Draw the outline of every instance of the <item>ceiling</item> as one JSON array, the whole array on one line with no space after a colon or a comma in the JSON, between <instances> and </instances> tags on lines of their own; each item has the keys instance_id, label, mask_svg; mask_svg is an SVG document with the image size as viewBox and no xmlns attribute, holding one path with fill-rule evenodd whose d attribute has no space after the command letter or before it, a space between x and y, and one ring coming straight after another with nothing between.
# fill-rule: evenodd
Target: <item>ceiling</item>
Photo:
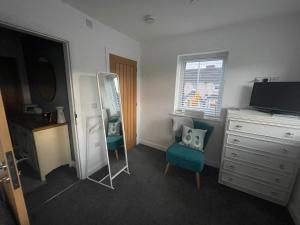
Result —
<instances>
[{"instance_id":1,"label":"ceiling","mask_svg":"<svg viewBox=\"0 0 300 225\"><path fill-rule=\"evenodd\" d=\"M300 12L300 0L194 0L192 4L190 0L62 0L65 2L105 24L139 41L147 40L164 36L175 35L203 30L212 29L232 24L265 18ZM147 14L152 14L156 19L155 24L144 24L143 17Z\"/></svg>"}]
</instances>

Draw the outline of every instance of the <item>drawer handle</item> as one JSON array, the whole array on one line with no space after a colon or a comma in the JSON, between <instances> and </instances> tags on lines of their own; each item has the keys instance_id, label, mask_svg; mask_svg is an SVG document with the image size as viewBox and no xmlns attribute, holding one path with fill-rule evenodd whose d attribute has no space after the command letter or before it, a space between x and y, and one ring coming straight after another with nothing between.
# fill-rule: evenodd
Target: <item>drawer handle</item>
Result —
<instances>
[{"instance_id":1,"label":"drawer handle","mask_svg":"<svg viewBox=\"0 0 300 225\"><path fill-rule=\"evenodd\" d=\"M232 139L234 140L231 142L236 143L240 143L240 140L236 139Z\"/></svg>"},{"instance_id":2,"label":"drawer handle","mask_svg":"<svg viewBox=\"0 0 300 225\"><path fill-rule=\"evenodd\" d=\"M284 168L285 170L285 167L282 163L281 165L280 163L279 168L283 170Z\"/></svg>"},{"instance_id":3,"label":"drawer handle","mask_svg":"<svg viewBox=\"0 0 300 225\"><path fill-rule=\"evenodd\" d=\"M235 166L234 165L230 165L229 168L231 169L235 169Z\"/></svg>"},{"instance_id":4,"label":"drawer handle","mask_svg":"<svg viewBox=\"0 0 300 225\"><path fill-rule=\"evenodd\" d=\"M284 148L281 149L284 154L287 154L288 152L288 150Z\"/></svg>"},{"instance_id":5,"label":"drawer handle","mask_svg":"<svg viewBox=\"0 0 300 225\"><path fill-rule=\"evenodd\" d=\"M230 177L226 179L229 181L233 181L233 178Z\"/></svg>"},{"instance_id":6,"label":"drawer handle","mask_svg":"<svg viewBox=\"0 0 300 225\"><path fill-rule=\"evenodd\" d=\"M234 157L237 157L238 155L238 154L233 152L230 154Z\"/></svg>"},{"instance_id":7,"label":"drawer handle","mask_svg":"<svg viewBox=\"0 0 300 225\"><path fill-rule=\"evenodd\" d=\"M276 183L280 183L280 179L278 178L275 179Z\"/></svg>"},{"instance_id":8,"label":"drawer handle","mask_svg":"<svg viewBox=\"0 0 300 225\"><path fill-rule=\"evenodd\" d=\"M295 135L294 134L290 132L286 132L285 134L287 137L291 137Z\"/></svg>"},{"instance_id":9,"label":"drawer handle","mask_svg":"<svg viewBox=\"0 0 300 225\"><path fill-rule=\"evenodd\" d=\"M244 126L240 125L236 125L235 127L236 129L240 129Z\"/></svg>"},{"instance_id":10,"label":"drawer handle","mask_svg":"<svg viewBox=\"0 0 300 225\"><path fill-rule=\"evenodd\" d=\"M271 192L271 195L274 196L278 196L278 193L276 192Z\"/></svg>"}]
</instances>

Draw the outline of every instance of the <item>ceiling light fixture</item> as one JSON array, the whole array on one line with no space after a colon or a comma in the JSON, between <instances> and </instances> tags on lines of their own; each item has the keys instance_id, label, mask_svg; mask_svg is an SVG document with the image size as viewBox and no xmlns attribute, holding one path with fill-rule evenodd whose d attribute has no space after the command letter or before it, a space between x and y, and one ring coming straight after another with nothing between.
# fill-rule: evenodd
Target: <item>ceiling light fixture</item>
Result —
<instances>
[{"instance_id":1,"label":"ceiling light fixture","mask_svg":"<svg viewBox=\"0 0 300 225\"><path fill-rule=\"evenodd\" d=\"M146 15L143 17L143 21L147 24L153 24L155 21L155 17L154 17L151 15Z\"/></svg>"},{"instance_id":2,"label":"ceiling light fixture","mask_svg":"<svg viewBox=\"0 0 300 225\"><path fill-rule=\"evenodd\" d=\"M195 4L199 2L199 0L189 0L190 5L191 4Z\"/></svg>"}]
</instances>

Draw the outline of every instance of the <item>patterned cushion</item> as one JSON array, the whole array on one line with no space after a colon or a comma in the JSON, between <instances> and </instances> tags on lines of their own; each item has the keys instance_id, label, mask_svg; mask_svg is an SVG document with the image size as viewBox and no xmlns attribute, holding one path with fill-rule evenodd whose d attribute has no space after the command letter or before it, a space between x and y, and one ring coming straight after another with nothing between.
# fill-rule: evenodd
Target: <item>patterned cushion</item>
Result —
<instances>
[{"instance_id":1,"label":"patterned cushion","mask_svg":"<svg viewBox=\"0 0 300 225\"><path fill-rule=\"evenodd\" d=\"M198 150L203 151L204 140L207 130L198 129L194 129L186 126L183 126L182 139L181 145L182 144L190 148L192 148Z\"/></svg>"},{"instance_id":2,"label":"patterned cushion","mask_svg":"<svg viewBox=\"0 0 300 225\"><path fill-rule=\"evenodd\" d=\"M121 125L120 121L115 121L117 122L109 122L108 125L108 134L106 135L110 136L113 136L120 135L120 129Z\"/></svg>"}]
</instances>

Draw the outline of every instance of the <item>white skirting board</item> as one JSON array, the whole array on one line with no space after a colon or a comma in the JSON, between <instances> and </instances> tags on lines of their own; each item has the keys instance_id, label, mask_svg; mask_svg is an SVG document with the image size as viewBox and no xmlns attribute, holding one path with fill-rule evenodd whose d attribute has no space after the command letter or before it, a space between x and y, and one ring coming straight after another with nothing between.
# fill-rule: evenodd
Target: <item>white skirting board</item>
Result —
<instances>
[{"instance_id":1,"label":"white skirting board","mask_svg":"<svg viewBox=\"0 0 300 225\"><path fill-rule=\"evenodd\" d=\"M150 147L154 148L158 150L165 151L167 150L168 146L166 146L160 145L148 140L143 139L139 139L139 143Z\"/></svg>"},{"instance_id":2,"label":"white skirting board","mask_svg":"<svg viewBox=\"0 0 300 225\"><path fill-rule=\"evenodd\" d=\"M154 143L154 142L143 139L139 139L139 143L153 148L161 151L166 151L168 147L169 146L165 146ZM217 168L219 168L220 163L216 161L213 161L205 159L205 164L212 167Z\"/></svg>"},{"instance_id":3,"label":"white skirting board","mask_svg":"<svg viewBox=\"0 0 300 225\"><path fill-rule=\"evenodd\" d=\"M300 225L300 215L298 211L295 211L297 210L292 207L294 206L289 205L288 210L295 224L296 225Z\"/></svg>"}]
</instances>

